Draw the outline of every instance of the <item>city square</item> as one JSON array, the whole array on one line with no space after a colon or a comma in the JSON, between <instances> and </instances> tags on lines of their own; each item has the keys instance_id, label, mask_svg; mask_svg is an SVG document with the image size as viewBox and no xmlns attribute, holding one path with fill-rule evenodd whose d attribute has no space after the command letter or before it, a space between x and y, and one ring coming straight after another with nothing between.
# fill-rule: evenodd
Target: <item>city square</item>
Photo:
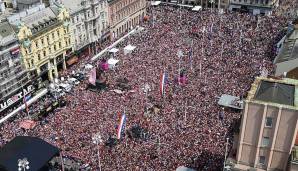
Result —
<instances>
[{"instance_id":1,"label":"city square","mask_svg":"<svg viewBox=\"0 0 298 171\"><path fill-rule=\"evenodd\" d=\"M227 158L237 158L239 152L233 146L237 145L237 138L241 137L242 110L232 108L219 105L218 102L223 93L236 97L241 101L247 99L256 77L267 77L279 80L283 78L274 75L275 67L273 62L278 52L276 44L287 34L287 28L292 17L284 14L292 3L297 6L297 3L284 1L280 3L280 7L273 10L272 15L253 15L249 13L216 8L212 6L196 11L186 6L166 4L153 5L146 7L146 15L142 16L137 27L129 28L121 33L117 30L111 34L117 35L121 39L115 38L98 45L90 46L89 51L95 51L79 59L77 63L61 70L57 67L46 76L53 80L48 81L48 93L31 104L23 101L25 107L10 118L2 123L0 127L0 148L17 136L37 137L60 149L60 154L66 164L74 160L73 170L140 170L157 171L174 170L180 166L184 166L192 169L214 171L226 169ZM54 88L58 82L68 80L76 74L82 74L82 79L75 78L72 88L68 91L66 84L59 85L63 91ZM19 127L24 120L34 120L34 126L30 128ZM47 110L47 105L59 101L63 101L63 105ZM103 66L112 58L115 62L115 66ZM37 116L41 111L45 112L44 116ZM16 108L11 108L6 113L11 113ZM126 47L133 47L129 51ZM62 161L58 161L60 167ZM62 170L67 169L62 166Z\"/></svg>"}]
</instances>

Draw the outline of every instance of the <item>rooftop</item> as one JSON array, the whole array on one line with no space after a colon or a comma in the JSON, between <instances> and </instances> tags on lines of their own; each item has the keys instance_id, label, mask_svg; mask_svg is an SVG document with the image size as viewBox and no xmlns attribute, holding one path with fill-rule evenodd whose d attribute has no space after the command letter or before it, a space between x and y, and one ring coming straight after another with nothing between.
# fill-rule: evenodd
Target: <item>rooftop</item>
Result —
<instances>
[{"instance_id":1,"label":"rooftop","mask_svg":"<svg viewBox=\"0 0 298 171\"><path fill-rule=\"evenodd\" d=\"M33 28L37 26L41 25L46 22L52 20L50 19L56 18L56 16L58 12L56 8L54 7L48 7L36 12L21 19L22 23L23 21L25 25L30 28Z\"/></svg>"},{"instance_id":2,"label":"rooftop","mask_svg":"<svg viewBox=\"0 0 298 171\"><path fill-rule=\"evenodd\" d=\"M279 83L267 81L262 80L258 88L254 98L256 100L260 100L260 101L276 103L281 104L289 105L293 106L294 104L294 98L295 86L293 85Z\"/></svg>"},{"instance_id":3,"label":"rooftop","mask_svg":"<svg viewBox=\"0 0 298 171\"><path fill-rule=\"evenodd\" d=\"M272 106L289 108L290 109L298 110L298 91L294 91L298 88L298 80L296 80L288 78L279 79L275 78L271 78L257 77L252 85L247 97L246 102L253 102L263 104L268 104Z\"/></svg>"},{"instance_id":4,"label":"rooftop","mask_svg":"<svg viewBox=\"0 0 298 171\"><path fill-rule=\"evenodd\" d=\"M81 4L82 0L61 0L62 4L70 11L70 14L72 14L76 12L81 10L83 8Z\"/></svg>"},{"instance_id":5,"label":"rooftop","mask_svg":"<svg viewBox=\"0 0 298 171\"><path fill-rule=\"evenodd\" d=\"M20 4L29 4L27 5L38 3L41 1L39 0L17 0L17 3Z\"/></svg>"},{"instance_id":6,"label":"rooftop","mask_svg":"<svg viewBox=\"0 0 298 171\"><path fill-rule=\"evenodd\" d=\"M277 63L279 63L292 60L298 58L298 30L296 29L289 34L284 42L280 52L274 61L275 65Z\"/></svg>"},{"instance_id":7,"label":"rooftop","mask_svg":"<svg viewBox=\"0 0 298 171\"><path fill-rule=\"evenodd\" d=\"M6 20L5 22L1 22L0 25L0 46L3 46L10 43L15 40L16 40L16 39L13 28L11 26Z\"/></svg>"}]
</instances>

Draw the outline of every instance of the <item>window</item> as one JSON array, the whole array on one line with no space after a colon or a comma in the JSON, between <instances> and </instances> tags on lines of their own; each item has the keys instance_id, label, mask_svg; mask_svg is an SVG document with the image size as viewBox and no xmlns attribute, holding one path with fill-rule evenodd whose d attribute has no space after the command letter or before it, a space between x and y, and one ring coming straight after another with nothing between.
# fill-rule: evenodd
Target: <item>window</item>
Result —
<instances>
[{"instance_id":1,"label":"window","mask_svg":"<svg viewBox=\"0 0 298 171\"><path fill-rule=\"evenodd\" d=\"M264 165L265 163L265 156L260 156L259 159L259 164L260 164Z\"/></svg>"},{"instance_id":2,"label":"window","mask_svg":"<svg viewBox=\"0 0 298 171\"><path fill-rule=\"evenodd\" d=\"M38 54L38 61L42 60L41 59L41 56L38 52L37 56Z\"/></svg>"},{"instance_id":3,"label":"window","mask_svg":"<svg viewBox=\"0 0 298 171\"><path fill-rule=\"evenodd\" d=\"M263 137L262 142L262 147L268 147L269 145L269 137Z\"/></svg>"},{"instance_id":4,"label":"window","mask_svg":"<svg viewBox=\"0 0 298 171\"><path fill-rule=\"evenodd\" d=\"M272 127L273 118L271 117L267 117L266 116L265 127Z\"/></svg>"}]
</instances>

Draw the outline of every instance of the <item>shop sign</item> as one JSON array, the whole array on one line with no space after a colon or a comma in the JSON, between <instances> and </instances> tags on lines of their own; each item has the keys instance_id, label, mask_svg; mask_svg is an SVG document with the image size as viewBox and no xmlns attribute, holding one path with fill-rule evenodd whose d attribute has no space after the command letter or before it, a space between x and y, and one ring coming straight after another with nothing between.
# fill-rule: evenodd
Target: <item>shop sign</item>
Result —
<instances>
[{"instance_id":1,"label":"shop sign","mask_svg":"<svg viewBox=\"0 0 298 171\"><path fill-rule=\"evenodd\" d=\"M11 50L10 51L11 55L18 55L20 51L19 47Z\"/></svg>"},{"instance_id":2,"label":"shop sign","mask_svg":"<svg viewBox=\"0 0 298 171\"><path fill-rule=\"evenodd\" d=\"M3 100L0 104L0 111L2 111L7 108L9 107L20 100L21 99L25 97L23 96L31 93L34 91L34 86L32 85L30 85L28 86L21 91L4 101Z\"/></svg>"}]
</instances>

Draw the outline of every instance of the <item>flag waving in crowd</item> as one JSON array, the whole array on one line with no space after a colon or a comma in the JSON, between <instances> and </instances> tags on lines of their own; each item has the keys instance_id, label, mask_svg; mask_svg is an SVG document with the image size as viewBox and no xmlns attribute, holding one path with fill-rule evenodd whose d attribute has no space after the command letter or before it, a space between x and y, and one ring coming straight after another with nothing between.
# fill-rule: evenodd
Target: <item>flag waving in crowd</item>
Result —
<instances>
[{"instance_id":1,"label":"flag waving in crowd","mask_svg":"<svg viewBox=\"0 0 298 171\"><path fill-rule=\"evenodd\" d=\"M24 105L25 104L26 113L29 114L29 110L27 102L31 97L30 95L24 95L23 100Z\"/></svg>"},{"instance_id":2,"label":"flag waving in crowd","mask_svg":"<svg viewBox=\"0 0 298 171\"><path fill-rule=\"evenodd\" d=\"M117 138L120 139L121 139L121 138L125 131L126 121L126 116L124 112L121 117L117 132Z\"/></svg>"},{"instance_id":3,"label":"flag waving in crowd","mask_svg":"<svg viewBox=\"0 0 298 171\"><path fill-rule=\"evenodd\" d=\"M90 73L89 77L88 81L89 79L89 83L95 86L96 85L95 81L96 83L96 68L93 68Z\"/></svg>"},{"instance_id":4,"label":"flag waving in crowd","mask_svg":"<svg viewBox=\"0 0 298 171\"><path fill-rule=\"evenodd\" d=\"M166 72L164 72L161 74L160 85L160 93L162 97L163 97L165 93L165 89L167 82L168 76Z\"/></svg>"}]
</instances>

